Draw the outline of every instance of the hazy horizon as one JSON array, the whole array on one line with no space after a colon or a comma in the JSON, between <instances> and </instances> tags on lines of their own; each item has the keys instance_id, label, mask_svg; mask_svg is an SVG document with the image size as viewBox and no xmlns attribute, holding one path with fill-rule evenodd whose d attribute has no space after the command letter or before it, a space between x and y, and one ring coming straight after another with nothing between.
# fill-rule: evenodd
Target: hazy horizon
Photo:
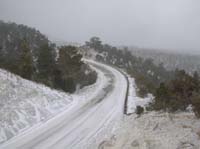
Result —
<instances>
[{"instance_id":1,"label":"hazy horizon","mask_svg":"<svg viewBox=\"0 0 200 149\"><path fill-rule=\"evenodd\" d=\"M170 0L166 1L162 0L152 0L148 1L128 0L125 1L121 0L103 0L99 1L95 0L83 0L85 1L77 0L45 0L41 1L37 0L32 1L30 0L20 0L16 1L8 0L0 0L0 20L14 22L27 25L35 28L39 30L50 37L50 39L55 39L65 41L83 43L91 37L96 36L100 37L105 42L110 44L119 46L120 45L135 46L143 48L160 49L168 49L171 51L181 51L188 53L200 53L200 19L198 18L200 15L200 1L196 0L191 1L187 0Z\"/></svg>"}]
</instances>

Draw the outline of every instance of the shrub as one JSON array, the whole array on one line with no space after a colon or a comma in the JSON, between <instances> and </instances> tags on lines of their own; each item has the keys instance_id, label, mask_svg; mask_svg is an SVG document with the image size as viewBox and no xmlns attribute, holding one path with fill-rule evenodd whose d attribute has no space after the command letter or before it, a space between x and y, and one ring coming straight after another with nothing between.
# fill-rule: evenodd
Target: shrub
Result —
<instances>
[{"instance_id":1,"label":"shrub","mask_svg":"<svg viewBox=\"0 0 200 149\"><path fill-rule=\"evenodd\" d=\"M193 110L195 114L199 119L200 117L200 94L196 93L194 93L192 97L192 101L191 99L192 103Z\"/></svg>"},{"instance_id":2,"label":"shrub","mask_svg":"<svg viewBox=\"0 0 200 149\"><path fill-rule=\"evenodd\" d=\"M144 112L144 108L140 106L137 106L136 109L136 114L140 115Z\"/></svg>"},{"instance_id":3,"label":"shrub","mask_svg":"<svg viewBox=\"0 0 200 149\"><path fill-rule=\"evenodd\" d=\"M154 102L151 105L153 110L162 110L170 112L174 112L179 110L183 111L186 110L189 105L191 105L193 106L193 110L196 116L199 117L200 117L200 88L199 86L200 82L198 78L197 73L195 76L191 76L185 73L185 71L181 70L176 72L176 75L174 79L167 83L161 83L159 87L156 90Z\"/></svg>"},{"instance_id":4,"label":"shrub","mask_svg":"<svg viewBox=\"0 0 200 149\"><path fill-rule=\"evenodd\" d=\"M67 92L72 93L76 90L76 84L74 83L74 79L70 77L66 79L65 82L65 89L63 89Z\"/></svg>"}]
</instances>

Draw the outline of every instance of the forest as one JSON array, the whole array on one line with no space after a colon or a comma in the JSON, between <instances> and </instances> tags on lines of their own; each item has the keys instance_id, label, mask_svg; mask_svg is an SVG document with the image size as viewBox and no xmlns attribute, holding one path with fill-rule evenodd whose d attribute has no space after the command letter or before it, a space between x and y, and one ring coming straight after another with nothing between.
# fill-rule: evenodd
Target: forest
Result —
<instances>
[{"instance_id":1,"label":"forest","mask_svg":"<svg viewBox=\"0 0 200 149\"><path fill-rule=\"evenodd\" d=\"M14 23L5 23L2 21L0 21L0 68L5 69L22 77L29 80L44 84L52 88L60 89L61 90L72 93L77 89L92 84L96 81L97 75L92 69L82 61L82 55L79 54L77 48L72 46L64 46L58 47L47 39L47 37L42 34L37 30L33 28L28 27L24 25L18 25ZM85 71L89 72L86 75Z\"/></svg>"}]
</instances>

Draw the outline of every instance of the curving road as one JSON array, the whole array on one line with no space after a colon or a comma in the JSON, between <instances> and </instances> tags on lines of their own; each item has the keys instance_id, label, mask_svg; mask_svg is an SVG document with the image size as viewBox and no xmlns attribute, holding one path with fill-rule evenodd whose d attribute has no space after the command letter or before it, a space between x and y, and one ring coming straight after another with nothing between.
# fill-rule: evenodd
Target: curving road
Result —
<instances>
[{"instance_id":1,"label":"curving road","mask_svg":"<svg viewBox=\"0 0 200 149\"><path fill-rule=\"evenodd\" d=\"M69 111L60 114L54 118L50 120L41 126L27 133L19 135L3 145L1 148L4 149L81 149L87 143L89 139L93 138L97 134L100 129L104 129L105 125L104 124L115 120L123 117L124 107L124 101L126 97L128 85L127 81L123 74L117 70L109 66L92 61L88 60L84 60L88 63L97 69L103 72L104 76L109 80L105 87L94 97L85 104L80 106L78 105L74 108Z\"/></svg>"}]
</instances>

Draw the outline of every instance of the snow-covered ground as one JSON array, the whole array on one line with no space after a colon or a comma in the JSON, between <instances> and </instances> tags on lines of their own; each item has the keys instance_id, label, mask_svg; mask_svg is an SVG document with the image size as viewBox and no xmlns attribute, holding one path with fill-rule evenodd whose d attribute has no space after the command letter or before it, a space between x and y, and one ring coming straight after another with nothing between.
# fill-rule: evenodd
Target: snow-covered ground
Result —
<instances>
[{"instance_id":1,"label":"snow-covered ground","mask_svg":"<svg viewBox=\"0 0 200 149\"><path fill-rule=\"evenodd\" d=\"M184 112L173 114L166 113L162 112L149 112L144 114L139 117L135 114L128 116L124 117L124 119L121 123L121 127L113 134L113 136L106 140L104 140L105 144L103 148L106 149L200 149L200 120L196 118L193 113L188 112Z\"/></svg>"},{"instance_id":2,"label":"snow-covered ground","mask_svg":"<svg viewBox=\"0 0 200 149\"><path fill-rule=\"evenodd\" d=\"M136 91L137 87L135 83L135 79L131 77L127 74L126 75L128 76L129 86L128 98L127 105L127 114L131 114L135 112L137 106L140 106L145 107L151 100L152 102L152 98L153 98L151 94L149 94L146 98L142 98L137 96Z\"/></svg>"},{"instance_id":3,"label":"snow-covered ground","mask_svg":"<svg viewBox=\"0 0 200 149\"><path fill-rule=\"evenodd\" d=\"M17 125L18 121L23 122L25 126L21 130L19 126L15 134L14 132L9 140L1 144L0 148L12 149L15 148L35 148L39 149L52 148L72 148L74 149L87 148L96 149L98 145L105 137L110 137L109 132L114 131L116 128L118 123L123 117L124 100L125 96L127 83L123 75L118 71L108 66L91 61L87 61L98 73L98 81L93 85L85 88L72 95L69 95L58 91L52 90L48 88L20 78L6 72L2 71L0 79L4 87L2 87L0 95L2 101L7 95L9 100L16 103L12 105L7 102L2 106L7 114L8 115L14 111L20 111L24 117L19 117L16 115L12 117L6 116L2 118L1 135L5 141L9 138L4 139L5 130L12 130ZM27 112L24 110L28 110L33 108L33 112ZM29 119L33 120L29 124ZM10 118L12 120L7 120L6 118ZM8 87L11 91L7 91ZM21 107L21 102L24 103ZM5 116L5 113L1 114Z\"/></svg>"},{"instance_id":4,"label":"snow-covered ground","mask_svg":"<svg viewBox=\"0 0 200 149\"><path fill-rule=\"evenodd\" d=\"M4 70L0 70L0 128L0 143L4 142L21 132L29 128L37 123L46 121L54 115L65 109L72 104L72 97L69 95L62 92L56 91L41 85L23 79L19 77Z\"/></svg>"}]
</instances>

